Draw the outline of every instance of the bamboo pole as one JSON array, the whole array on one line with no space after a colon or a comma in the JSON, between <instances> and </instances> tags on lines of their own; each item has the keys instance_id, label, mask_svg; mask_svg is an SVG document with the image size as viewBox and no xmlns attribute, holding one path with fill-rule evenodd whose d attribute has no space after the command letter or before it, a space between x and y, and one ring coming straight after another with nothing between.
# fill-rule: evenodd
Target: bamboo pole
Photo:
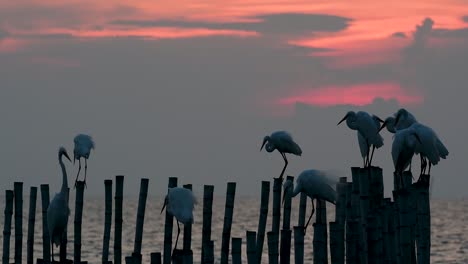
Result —
<instances>
[{"instance_id":1,"label":"bamboo pole","mask_svg":"<svg viewBox=\"0 0 468 264\"><path fill-rule=\"evenodd\" d=\"M344 244L344 230L338 222L331 222L329 223L330 229L330 249L331 263L334 264L343 264L344 262L344 251L345 253Z\"/></svg>"},{"instance_id":2,"label":"bamboo pole","mask_svg":"<svg viewBox=\"0 0 468 264\"><path fill-rule=\"evenodd\" d=\"M83 205L84 189L84 185L85 185L84 181L77 181L76 192L75 208L74 229L74 263L81 263L81 240L82 220Z\"/></svg>"},{"instance_id":3,"label":"bamboo pole","mask_svg":"<svg viewBox=\"0 0 468 264\"><path fill-rule=\"evenodd\" d=\"M163 263L165 264L169 264L171 263L172 251L172 242L173 220L173 216L168 213L167 209L166 208L165 221L164 243L164 250ZM169 177L168 184L168 188L173 188L177 186L177 178L175 177Z\"/></svg>"},{"instance_id":4,"label":"bamboo pole","mask_svg":"<svg viewBox=\"0 0 468 264\"><path fill-rule=\"evenodd\" d=\"M286 196L284 197L283 212L283 224L282 229L285 230L290 230L290 224L291 212L291 208L292 200L290 195L282 194ZM294 177L292 176L287 176L287 181L294 181Z\"/></svg>"},{"instance_id":5,"label":"bamboo pole","mask_svg":"<svg viewBox=\"0 0 468 264\"><path fill-rule=\"evenodd\" d=\"M313 225L314 229L313 242L313 246L314 264L328 263L327 236L327 225L326 206L326 202L320 199L316 199L316 220Z\"/></svg>"},{"instance_id":6,"label":"bamboo pole","mask_svg":"<svg viewBox=\"0 0 468 264\"><path fill-rule=\"evenodd\" d=\"M150 263L153 264L161 264L161 253L159 252L155 252L157 253L151 253L150 256Z\"/></svg>"},{"instance_id":7,"label":"bamboo pole","mask_svg":"<svg viewBox=\"0 0 468 264\"><path fill-rule=\"evenodd\" d=\"M346 209L347 203L346 205L347 187L347 177L340 177L339 181L336 188L337 192L336 212L335 216L335 220L336 224L334 224L334 239L336 239L336 244L334 248L335 253L330 255L335 258L335 263L344 263L345 251L345 233ZM330 226L330 240L332 236L332 230L331 232L332 224ZM330 246L330 251L332 249Z\"/></svg>"},{"instance_id":8,"label":"bamboo pole","mask_svg":"<svg viewBox=\"0 0 468 264\"><path fill-rule=\"evenodd\" d=\"M397 204L399 212L399 240L400 245L399 245L401 254L400 263L408 263L411 259L411 235L409 219L409 207L408 203L409 197L409 191L406 189L401 189L397 191Z\"/></svg>"},{"instance_id":9,"label":"bamboo pole","mask_svg":"<svg viewBox=\"0 0 468 264\"><path fill-rule=\"evenodd\" d=\"M391 212L390 210L391 202L390 198L385 198L383 203L382 222L382 228L383 258L383 262L386 264L394 263L393 255L395 254L393 246L391 242L394 235L394 231L392 229Z\"/></svg>"},{"instance_id":10,"label":"bamboo pole","mask_svg":"<svg viewBox=\"0 0 468 264\"><path fill-rule=\"evenodd\" d=\"M140 184L140 189L138 205L137 213L136 226L135 239L134 246L133 255L138 258L139 255L141 259L141 251L142 245L143 231L145 212L148 189L149 179L145 178L142 178Z\"/></svg>"},{"instance_id":11,"label":"bamboo pole","mask_svg":"<svg viewBox=\"0 0 468 264\"><path fill-rule=\"evenodd\" d=\"M370 182L371 168L360 168L359 171L359 180L358 178L360 201L360 218L361 224L360 229L361 229L360 233L361 237L360 242L361 246L360 255L360 259L362 263L367 264L368 260L367 255L368 257L367 228L367 217L369 212L370 206L369 196Z\"/></svg>"},{"instance_id":12,"label":"bamboo pole","mask_svg":"<svg viewBox=\"0 0 468 264\"><path fill-rule=\"evenodd\" d=\"M339 181L336 188L337 192L336 212L335 217L335 223L336 221L338 225L344 225L346 217L346 194L347 178L345 177L340 177Z\"/></svg>"},{"instance_id":13,"label":"bamboo pole","mask_svg":"<svg viewBox=\"0 0 468 264\"><path fill-rule=\"evenodd\" d=\"M304 262L304 227L302 226L295 226L293 227L294 231L294 240L295 260L295 264L303 264Z\"/></svg>"},{"instance_id":14,"label":"bamboo pole","mask_svg":"<svg viewBox=\"0 0 468 264\"><path fill-rule=\"evenodd\" d=\"M418 240L418 263L425 264L430 263L431 234L430 200L429 191L430 175L421 175L421 181L416 185L417 201L417 215L419 239Z\"/></svg>"},{"instance_id":15,"label":"bamboo pole","mask_svg":"<svg viewBox=\"0 0 468 264\"><path fill-rule=\"evenodd\" d=\"M351 264L358 263L357 252L358 254L358 235L357 237L358 230L356 230L357 226L355 211L356 211L355 205L357 195L353 194L353 183L347 183L346 186L346 246L346 262Z\"/></svg>"},{"instance_id":16,"label":"bamboo pole","mask_svg":"<svg viewBox=\"0 0 468 264\"><path fill-rule=\"evenodd\" d=\"M190 257L188 256L191 255L191 249L192 229L192 225L191 223L189 224L184 224L184 233L183 242L184 258ZM192 184L186 184L182 186L187 189L192 190Z\"/></svg>"},{"instance_id":17,"label":"bamboo pole","mask_svg":"<svg viewBox=\"0 0 468 264\"><path fill-rule=\"evenodd\" d=\"M47 263L50 263L51 258L50 257L50 250L51 242L48 229L47 212L47 211L49 204L49 185L47 184L42 184L40 185L41 193L42 209L42 213L43 243L43 261Z\"/></svg>"},{"instance_id":18,"label":"bamboo pole","mask_svg":"<svg viewBox=\"0 0 468 264\"><path fill-rule=\"evenodd\" d=\"M225 208L224 222L223 229L222 237L221 256L221 264L227 264L229 257L229 251L231 231L232 222L233 218L234 206L236 186L236 182L228 182L227 186L227 190Z\"/></svg>"},{"instance_id":19,"label":"bamboo pole","mask_svg":"<svg viewBox=\"0 0 468 264\"><path fill-rule=\"evenodd\" d=\"M115 202L115 207L114 230L114 264L122 264L122 237L123 211L122 213L123 205L123 198L124 176L118 175L116 178Z\"/></svg>"},{"instance_id":20,"label":"bamboo pole","mask_svg":"<svg viewBox=\"0 0 468 264\"><path fill-rule=\"evenodd\" d=\"M371 214L367 216L367 222L368 226L367 230L368 236L368 252L369 256L368 258L371 262L376 264L380 264L381 259L379 257L377 246L378 235L377 234L377 219L375 215Z\"/></svg>"},{"instance_id":21,"label":"bamboo pole","mask_svg":"<svg viewBox=\"0 0 468 264\"><path fill-rule=\"evenodd\" d=\"M208 244L211 239L211 234L212 212L212 207L214 187L213 185L204 185L203 209L203 215L202 238L202 246L201 263L203 263L205 251L205 246L208 245ZM213 255L213 251L209 254Z\"/></svg>"},{"instance_id":22,"label":"bamboo pole","mask_svg":"<svg viewBox=\"0 0 468 264\"><path fill-rule=\"evenodd\" d=\"M356 254L353 256L351 256L350 260L354 260L358 263L367 263L363 261L367 259L367 258L362 259L362 255L367 254L364 247L364 235L362 231L361 217L360 200L360 184L359 186L361 168L357 167L351 167L352 175L352 182L351 205L350 212L352 220L348 221L351 223L350 231L352 236L349 241L350 243L354 243L350 246L355 250L350 254ZM356 228L358 229L351 229Z\"/></svg>"},{"instance_id":23,"label":"bamboo pole","mask_svg":"<svg viewBox=\"0 0 468 264\"><path fill-rule=\"evenodd\" d=\"M278 233L271 231L269 232L267 232L268 248L269 262L267 263L272 264L278 264Z\"/></svg>"},{"instance_id":24,"label":"bamboo pole","mask_svg":"<svg viewBox=\"0 0 468 264\"><path fill-rule=\"evenodd\" d=\"M257 255L257 263L260 264L262 259L263 247L265 237L266 225L268 213L269 200L270 188L270 182L268 181L262 181L261 192L261 199L260 212L258 228L257 235L256 247Z\"/></svg>"},{"instance_id":25,"label":"bamboo pole","mask_svg":"<svg viewBox=\"0 0 468 264\"><path fill-rule=\"evenodd\" d=\"M290 229L286 230L282 229L281 232L280 252L280 263L283 264L289 264L290 262L291 248L291 238L292 232Z\"/></svg>"},{"instance_id":26,"label":"bamboo pole","mask_svg":"<svg viewBox=\"0 0 468 264\"><path fill-rule=\"evenodd\" d=\"M211 240L207 242L205 246L206 251L205 252L204 259L202 263L207 264L213 264L214 262L214 242L215 241Z\"/></svg>"},{"instance_id":27,"label":"bamboo pole","mask_svg":"<svg viewBox=\"0 0 468 264\"><path fill-rule=\"evenodd\" d=\"M257 260L256 243L256 232L254 231L246 231L246 236L247 246L246 251L247 249L247 256L248 264L256 264L258 259Z\"/></svg>"},{"instance_id":28,"label":"bamboo pole","mask_svg":"<svg viewBox=\"0 0 468 264\"><path fill-rule=\"evenodd\" d=\"M108 179L104 180L105 190L105 225L103 239L102 260L102 264L106 264L108 263L109 251L110 235L111 231L112 211L112 180Z\"/></svg>"},{"instance_id":29,"label":"bamboo pole","mask_svg":"<svg viewBox=\"0 0 468 264\"><path fill-rule=\"evenodd\" d=\"M12 218L13 212L13 208L14 192L11 190L6 190L5 193L5 202L4 219L3 240L3 248L2 263L4 264L8 264L9 262L10 245L11 227Z\"/></svg>"},{"instance_id":30,"label":"bamboo pole","mask_svg":"<svg viewBox=\"0 0 468 264\"><path fill-rule=\"evenodd\" d=\"M37 187L31 187L30 189L29 210L28 222L27 247L27 264L33 264L34 262L34 229L35 221L36 207L37 191Z\"/></svg>"},{"instance_id":31,"label":"bamboo pole","mask_svg":"<svg viewBox=\"0 0 468 264\"><path fill-rule=\"evenodd\" d=\"M273 200L272 221L272 231L278 234L279 237L280 224L281 210L281 188L282 182L280 178L274 178L273 191Z\"/></svg>"},{"instance_id":32,"label":"bamboo pole","mask_svg":"<svg viewBox=\"0 0 468 264\"><path fill-rule=\"evenodd\" d=\"M242 238L237 237L233 237L232 240L232 264L241 264L242 262Z\"/></svg>"},{"instance_id":33,"label":"bamboo pole","mask_svg":"<svg viewBox=\"0 0 468 264\"><path fill-rule=\"evenodd\" d=\"M392 211L392 216L395 233L394 236L394 243L395 255L396 263L400 264L404 264L405 263L401 263L401 259L400 240L400 225L399 216L398 201L398 197L395 190L394 192L393 190L393 197L394 199Z\"/></svg>"},{"instance_id":34,"label":"bamboo pole","mask_svg":"<svg viewBox=\"0 0 468 264\"><path fill-rule=\"evenodd\" d=\"M305 216L307 204L307 196L305 193L301 192L300 195L299 211L298 220L298 226L300 226L304 227L305 225Z\"/></svg>"},{"instance_id":35,"label":"bamboo pole","mask_svg":"<svg viewBox=\"0 0 468 264\"><path fill-rule=\"evenodd\" d=\"M15 264L21 264L22 258L22 251L23 233L22 229L23 223L22 219L23 215L23 182L14 182L14 204L15 232Z\"/></svg>"},{"instance_id":36,"label":"bamboo pole","mask_svg":"<svg viewBox=\"0 0 468 264\"><path fill-rule=\"evenodd\" d=\"M369 187L370 185L369 192L369 209L371 212L378 208L381 204L383 201L384 196L383 175L383 171L381 168L377 167L370 167L372 168L368 169L370 174L369 181Z\"/></svg>"}]
</instances>

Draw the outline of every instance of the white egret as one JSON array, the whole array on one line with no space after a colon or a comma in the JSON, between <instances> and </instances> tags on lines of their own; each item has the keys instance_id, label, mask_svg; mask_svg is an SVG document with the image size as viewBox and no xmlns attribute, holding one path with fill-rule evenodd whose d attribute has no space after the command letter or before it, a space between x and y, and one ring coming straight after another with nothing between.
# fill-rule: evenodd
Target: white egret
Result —
<instances>
[{"instance_id":1,"label":"white egret","mask_svg":"<svg viewBox=\"0 0 468 264\"><path fill-rule=\"evenodd\" d=\"M357 131L358 142L362 158L363 158L363 163L365 168L366 166L366 157L368 157L370 147L367 143L366 139L365 138L362 134L361 132ZM376 127L379 129L382 121L378 116L374 115L373 114L372 118L374 122Z\"/></svg>"},{"instance_id":2,"label":"white egret","mask_svg":"<svg viewBox=\"0 0 468 264\"><path fill-rule=\"evenodd\" d=\"M336 190L331 186L335 186L336 182L325 172L311 169L312 170L305 170L297 177L295 187L292 180L287 180L283 186L284 190L283 201L284 203L285 196L289 195L293 197L302 192L306 194L312 201L312 211L310 216L304 229L305 231L315 211L314 203L314 199L319 199L327 201L333 204L337 203L336 202Z\"/></svg>"},{"instance_id":3,"label":"white egret","mask_svg":"<svg viewBox=\"0 0 468 264\"><path fill-rule=\"evenodd\" d=\"M78 134L74 139L74 164L76 159L77 160L79 161L79 167L75 182L75 187L78 180L79 174L81 170L81 159L83 156L85 163L85 176L84 181L86 186L87 166L87 159L89 158L91 150L95 148L95 144L91 136L84 134Z\"/></svg>"},{"instance_id":4,"label":"white egret","mask_svg":"<svg viewBox=\"0 0 468 264\"><path fill-rule=\"evenodd\" d=\"M381 122L385 122L378 117L369 115L367 112L361 111L357 112L349 111L337 125L341 124L345 120L348 127L353 130L357 130L361 134L365 141L368 147L367 156L367 166L370 168L375 148L379 148L383 146L383 139L379 133L379 126L376 127L375 119ZM369 158L370 146L372 146L372 152Z\"/></svg>"},{"instance_id":5,"label":"white egret","mask_svg":"<svg viewBox=\"0 0 468 264\"><path fill-rule=\"evenodd\" d=\"M400 181L401 186L403 186L403 182L402 177L403 171L410 165L412 158L415 153L417 148L421 145L421 140L418 135L417 131L411 126L409 128L401 129L396 131L394 139L392 145L392 149L391 153L396 173Z\"/></svg>"},{"instance_id":6,"label":"white egret","mask_svg":"<svg viewBox=\"0 0 468 264\"><path fill-rule=\"evenodd\" d=\"M195 197L192 191L188 189L179 187L168 188L168 193L165 198L164 204L161 210L161 214L167 205L167 212L176 218L178 231L174 249L175 250L177 246L180 230L179 222L183 223L184 225L193 223L193 212L194 206L197 202Z\"/></svg>"},{"instance_id":7,"label":"white egret","mask_svg":"<svg viewBox=\"0 0 468 264\"><path fill-rule=\"evenodd\" d=\"M69 213L70 215L70 210L68 206L68 201L67 197L68 185L67 174L65 166L61 157L65 156L71 163L71 160L66 151L64 147L60 147L58 154L59 163L62 171L62 186L60 192L56 194L50 203L47 210L48 229L51 243L52 257L53 262L53 251L54 245L59 246L61 242L67 228Z\"/></svg>"},{"instance_id":8,"label":"white egret","mask_svg":"<svg viewBox=\"0 0 468 264\"><path fill-rule=\"evenodd\" d=\"M265 145L266 152L272 153L276 148L281 155L285 163L285 164L279 178L282 182L283 178L283 175L288 164L288 161L286 157L286 153L294 154L301 157L302 151L298 144L294 141L292 137L288 132L284 131L276 131L269 136L265 136L263 140L262 147L261 145L260 152Z\"/></svg>"}]
</instances>

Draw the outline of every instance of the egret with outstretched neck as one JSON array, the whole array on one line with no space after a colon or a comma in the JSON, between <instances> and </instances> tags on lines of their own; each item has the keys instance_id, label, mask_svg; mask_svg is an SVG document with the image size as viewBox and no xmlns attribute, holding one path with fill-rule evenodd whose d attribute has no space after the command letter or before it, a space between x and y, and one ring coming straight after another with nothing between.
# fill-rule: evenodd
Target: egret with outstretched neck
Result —
<instances>
[{"instance_id":1,"label":"egret with outstretched neck","mask_svg":"<svg viewBox=\"0 0 468 264\"><path fill-rule=\"evenodd\" d=\"M336 182L325 172L317 170L305 170L297 177L295 187L292 180L288 180L284 183L283 188L284 188L283 203L287 194L293 197L297 196L301 192L306 194L310 198L312 202L312 211L307 223L304 228L304 233L315 211L314 203L314 199L319 199L327 201L333 204L336 204L336 192L332 185L335 186Z\"/></svg>"},{"instance_id":2,"label":"egret with outstretched neck","mask_svg":"<svg viewBox=\"0 0 468 264\"><path fill-rule=\"evenodd\" d=\"M299 145L294 141L292 137L288 132L284 131L276 131L269 136L265 136L260 150L261 151L265 145L265 150L270 153L276 149L281 155L285 163L285 164L279 177L282 183L283 175L288 164L288 161L286 155L288 153L296 155L301 157L302 151Z\"/></svg>"},{"instance_id":3,"label":"egret with outstretched neck","mask_svg":"<svg viewBox=\"0 0 468 264\"><path fill-rule=\"evenodd\" d=\"M56 194L50 203L47 210L48 229L50 238L52 254L52 262L53 260L53 253L54 245L59 246L67 229L68 219L70 212L68 205L68 199L67 195L68 191L68 185L67 174L65 166L61 157L65 156L71 163L71 160L66 151L64 147L60 147L58 154L59 163L62 171L62 186L60 192Z\"/></svg>"},{"instance_id":4,"label":"egret with outstretched neck","mask_svg":"<svg viewBox=\"0 0 468 264\"><path fill-rule=\"evenodd\" d=\"M87 165L87 161L90 155L91 149L95 149L95 144L91 136L84 134L78 134L74 139L74 165L76 160L80 161L79 162L79 167L75 181L75 188L76 186L81 169L81 158L84 158L85 164L85 173L84 182L86 187Z\"/></svg>"}]
</instances>

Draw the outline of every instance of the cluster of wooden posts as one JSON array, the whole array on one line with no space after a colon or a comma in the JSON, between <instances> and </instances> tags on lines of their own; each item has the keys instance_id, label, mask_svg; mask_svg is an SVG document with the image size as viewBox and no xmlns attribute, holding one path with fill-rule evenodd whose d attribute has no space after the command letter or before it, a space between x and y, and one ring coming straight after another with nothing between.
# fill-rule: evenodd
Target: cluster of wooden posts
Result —
<instances>
[{"instance_id":1,"label":"cluster of wooden posts","mask_svg":"<svg viewBox=\"0 0 468 264\"><path fill-rule=\"evenodd\" d=\"M313 226L313 263L319 263L369 263L430 263L430 217L428 183L428 176L423 175L423 181L411 185L412 177L410 173L404 173L405 189L395 183L392 202L390 198L384 198L382 170L376 167L370 168L352 168L352 182L347 182L347 177L342 177L336 185L337 197L335 221L329 223L330 237L327 231L326 203L320 200L317 201L315 222ZM257 231L247 230L245 235L247 263L261 263L264 244L268 247L268 263L290 263L292 258L291 243L294 238L294 263L304 263L304 229L307 198L305 194L300 194L298 225L291 228L291 197L286 196L282 206L281 201L282 183L276 177L273 182L272 230L266 231L270 194L270 181L263 181L261 185L260 211ZM102 247L102 264L122 263L122 238L123 176L115 176L114 242L113 262L109 260L109 251L112 217L112 180L105 180L105 224ZM22 202L23 186L22 182L14 182L14 190L6 190L6 197L3 245L3 264L9 264L10 243L12 216L14 207L15 233L15 248L14 259L16 264L22 263L22 214L23 206ZM233 264L245 262L242 258L242 237L231 237L231 230L235 201L236 183L230 181L227 185L224 220L220 253L220 263L227 264L230 257ZM185 225L183 233L183 248L172 252L174 218L166 212L163 251L150 254L151 264L160 263L193 263L193 252L191 248L192 225ZM215 263L215 245L211 237L212 209L214 185L204 185L201 263ZM66 236L60 248L60 261L55 263L88 263L81 260L81 228L83 208L84 182L77 182L74 221L74 245L73 260L66 259ZM125 257L126 264L135 264L143 262L141 252L145 211L149 179L141 179L133 254ZM26 258L28 264L34 264L34 231L37 191L37 187L31 187L30 195ZM49 186L45 184L40 186L42 202L42 226L47 227L47 210L49 202ZM43 227L43 256L36 263L51 263L49 235L47 229ZM170 177L168 187L177 187L177 178ZM189 184L182 186L190 189L193 187ZM288 176L286 180L293 180L293 176ZM330 248L330 260L328 252Z\"/></svg>"}]
</instances>

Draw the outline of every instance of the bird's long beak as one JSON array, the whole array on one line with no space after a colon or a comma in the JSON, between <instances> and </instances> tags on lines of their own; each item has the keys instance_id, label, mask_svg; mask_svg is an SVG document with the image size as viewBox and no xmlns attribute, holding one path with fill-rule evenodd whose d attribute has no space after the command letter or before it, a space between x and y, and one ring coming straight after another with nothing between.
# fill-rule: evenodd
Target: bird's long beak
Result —
<instances>
[{"instance_id":1,"label":"bird's long beak","mask_svg":"<svg viewBox=\"0 0 468 264\"><path fill-rule=\"evenodd\" d=\"M345 120L348 118L349 114L346 114L343 118L337 125L339 125Z\"/></svg>"},{"instance_id":2,"label":"bird's long beak","mask_svg":"<svg viewBox=\"0 0 468 264\"><path fill-rule=\"evenodd\" d=\"M267 141L268 140L264 139L260 149L261 152L263 148Z\"/></svg>"},{"instance_id":3,"label":"bird's long beak","mask_svg":"<svg viewBox=\"0 0 468 264\"><path fill-rule=\"evenodd\" d=\"M386 126L388 122L386 121L384 121L378 132L380 132L385 126L386 128Z\"/></svg>"},{"instance_id":4,"label":"bird's long beak","mask_svg":"<svg viewBox=\"0 0 468 264\"><path fill-rule=\"evenodd\" d=\"M167 197L166 197L162 208L161 211L161 215L162 213L163 212L165 207L166 207L167 201Z\"/></svg>"},{"instance_id":5,"label":"bird's long beak","mask_svg":"<svg viewBox=\"0 0 468 264\"><path fill-rule=\"evenodd\" d=\"M66 153L68 152L64 152L64 156L71 162L71 160L68 154Z\"/></svg>"}]
</instances>

